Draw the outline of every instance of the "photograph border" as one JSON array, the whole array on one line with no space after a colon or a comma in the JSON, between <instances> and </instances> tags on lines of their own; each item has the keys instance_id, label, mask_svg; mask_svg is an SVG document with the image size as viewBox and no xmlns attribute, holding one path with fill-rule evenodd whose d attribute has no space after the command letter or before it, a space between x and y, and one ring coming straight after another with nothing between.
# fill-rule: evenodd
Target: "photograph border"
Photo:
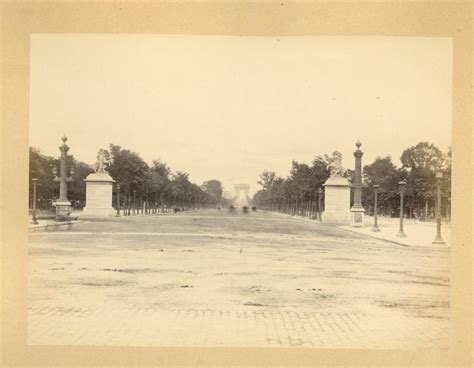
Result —
<instances>
[{"instance_id":1,"label":"photograph border","mask_svg":"<svg viewBox=\"0 0 474 368\"><path fill-rule=\"evenodd\" d=\"M473 282L472 261L472 55L473 5L472 1L366 2L282 2L149 2L139 1L114 2L96 1L6 1L1 4L2 20L2 131L1 172L2 266L2 366L163 366L325 366L468 366L472 364L472 288ZM286 348L113 347L95 346L28 346L26 325L27 297L28 220L29 72L30 35L37 33L124 33L259 36L373 36L450 37L453 41L452 154L453 166L452 211L452 246L450 250L451 284L450 310L452 327L449 350L405 350Z\"/></svg>"}]
</instances>

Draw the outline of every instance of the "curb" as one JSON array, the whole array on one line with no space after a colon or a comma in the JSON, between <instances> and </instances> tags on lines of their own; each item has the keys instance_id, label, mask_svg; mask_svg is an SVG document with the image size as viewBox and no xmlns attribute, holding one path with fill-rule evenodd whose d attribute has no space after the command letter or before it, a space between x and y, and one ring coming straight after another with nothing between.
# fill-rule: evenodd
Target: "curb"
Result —
<instances>
[{"instance_id":1,"label":"curb","mask_svg":"<svg viewBox=\"0 0 474 368\"><path fill-rule=\"evenodd\" d=\"M298 220L315 224L319 224L323 225L331 226L350 233L359 235L368 238L386 242L409 248L422 248L426 249L429 248L437 250L440 250L440 248L433 246L412 245L406 244L389 239L376 237L369 234L362 233L349 229L341 227L339 224L333 223L326 223L319 221L297 216L289 215L276 212L269 211L265 211L265 212L278 215L284 217L292 218ZM451 247L447 247L448 250Z\"/></svg>"},{"instance_id":2,"label":"curb","mask_svg":"<svg viewBox=\"0 0 474 368\"><path fill-rule=\"evenodd\" d=\"M61 222L56 224L40 225L41 226L28 227L28 231L34 231L38 229L40 230L52 227L56 227L70 225L81 223L85 223L87 221L72 221L68 222Z\"/></svg>"},{"instance_id":3,"label":"curb","mask_svg":"<svg viewBox=\"0 0 474 368\"><path fill-rule=\"evenodd\" d=\"M409 245L392 240L383 238L381 238L369 235L369 234L360 233L356 231L349 229L336 226L338 229L355 234L356 234L367 237L368 238L384 241L402 246L407 247L421 247L425 248L425 247L417 245Z\"/></svg>"}]
</instances>

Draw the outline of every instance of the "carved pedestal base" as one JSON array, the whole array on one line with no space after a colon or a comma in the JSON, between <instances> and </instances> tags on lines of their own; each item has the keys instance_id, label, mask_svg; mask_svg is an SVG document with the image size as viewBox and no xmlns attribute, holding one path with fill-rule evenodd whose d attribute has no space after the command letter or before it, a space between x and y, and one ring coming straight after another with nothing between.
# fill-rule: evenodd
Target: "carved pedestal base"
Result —
<instances>
[{"instance_id":1,"label":"carved pedestal base","mask_svg":"<svg viewBox=\"0 0 474 368\"><path fill-rule=\"evenodd\" d=\"M356 227L363 227L364 225L364 218L365 210L362 208L352 208L351 211L351 226Z\"/></svg>"},{"instance_id":2,"label":"carved pedestal base","mask_svg":"<svg viewBox=\"0 0 474 368\"><path fill-rule=\"evenodd\" d=\"M112 206L112 198L113 184L114 180L110 177L108 173L105 172L101 173L95 173L88 176L86 180L86 205L83 211L83 217L94 216L103 217L108 216L115 216L116 212Z\"/></svg>"},{"instance_id":3,"label":"carved pedestal base","mask_svg":"<svg viewBox=\"0 0 474 368\"><path fill-rule=\"evenodd\" d=\"M330 177L324 185L325 189L324 204L324 211L322 215L322 221L325 222L332 223L349 224L351 219L349 208L350 204L350 190L348 180L342 177Z\"/></svg>"}]
</instances>

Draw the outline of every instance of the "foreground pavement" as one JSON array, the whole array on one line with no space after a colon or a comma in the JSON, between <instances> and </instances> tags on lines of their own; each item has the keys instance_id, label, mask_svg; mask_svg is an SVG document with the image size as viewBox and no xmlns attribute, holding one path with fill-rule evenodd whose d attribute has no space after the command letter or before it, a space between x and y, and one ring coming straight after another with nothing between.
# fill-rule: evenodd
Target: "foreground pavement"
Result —
<instances>
[{"instance_id":1,"label":"foreground pavement","mask_svg":"<svg viewBox=\"0 0 474 368\"><path fill-rule=\"evenodd\" d=\"M28 335L30 345L201 346L388 348L447 348L449 337L449 247L406 247L314 222L310 223L266 213L230 214L225 211L210 210L165 216L145 216L114 218L75 224L67 230L30 233Z\"/></svg>"}]
</instances>

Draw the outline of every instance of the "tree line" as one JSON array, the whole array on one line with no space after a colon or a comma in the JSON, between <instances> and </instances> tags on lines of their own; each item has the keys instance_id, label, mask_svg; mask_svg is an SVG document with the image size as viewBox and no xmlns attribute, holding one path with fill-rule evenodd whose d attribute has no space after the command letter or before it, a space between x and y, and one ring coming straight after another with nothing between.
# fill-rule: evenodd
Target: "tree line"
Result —
<instances>
[{"instance_id":1,"label":"tree line","mask_svg":"<svg viewBox=\"0 0 474 368\"><path fill-rule=\"evenodd\" d=\"M404 211L407 217L413 218L428 219L434 216L435 187L436 183L435 175L437 171L443 172L442 187L442 215L446 218L450 218L451 178L451 148L445 153L433 144L428 142L421 142L416 145L405 149L400 156L401 166L397 167L390 156L378 157L371 164L363 166L362 179L362 201L367 214L373 215L374 209L374 184L379 185L378 204L378 214L388 216L398 216L400 203L399 194L399 181L406 180L405 190ZM261 174L258 183L263 187L253 197L254 204L265 209L290 214L316 218L324 208L323 193L320 197L319 191L330 175L330 170L334 162L341 154L337 150L331 154L317 155L310 164L302 163L293 160L289 175L285 178L278 176L273 172L266 170ZM348 169L342 174L353 184L354 170ZM351 207L353 200L353 190L351 190Z\"/></svg>"},{"instance_id":2,"label":"tree line","mask_svg":"<svg viewBox=\"0 0 474 368\"><path fill-rule=\"evenodd\" d=\"M115 184L112 204L116 207L118 191L120 195L121 208L163 209L175 207L187 209L214 206L218 204L225 204L226 200L223 196L223 186L219 180L213 179L205 182L201 185L189 181L189 174L183 171L173 172L167 164L160 160L155 159L150 166L142 159L138 153L125 149L118 145L110 144L109 149L101 151L107 156L109 164L106 170L120 187L119 192ZM34 178L38 179L37 190L37 207L44 210L52 208L52 204L59 194L59 184L54 182L53 167L59 168L59 158L51 157L44 155L36 148L30 146L29 159L30 180ZM72 167L73 169L72 181L68 183L68 198L76 210L85 207L86 195L86 184L84 180L93 171L90 165L75 159L73 155L67 155L68 176ZM30 184L29 198L31 208L33 199L33 188Z\"/></svg>"}]
</instances>

